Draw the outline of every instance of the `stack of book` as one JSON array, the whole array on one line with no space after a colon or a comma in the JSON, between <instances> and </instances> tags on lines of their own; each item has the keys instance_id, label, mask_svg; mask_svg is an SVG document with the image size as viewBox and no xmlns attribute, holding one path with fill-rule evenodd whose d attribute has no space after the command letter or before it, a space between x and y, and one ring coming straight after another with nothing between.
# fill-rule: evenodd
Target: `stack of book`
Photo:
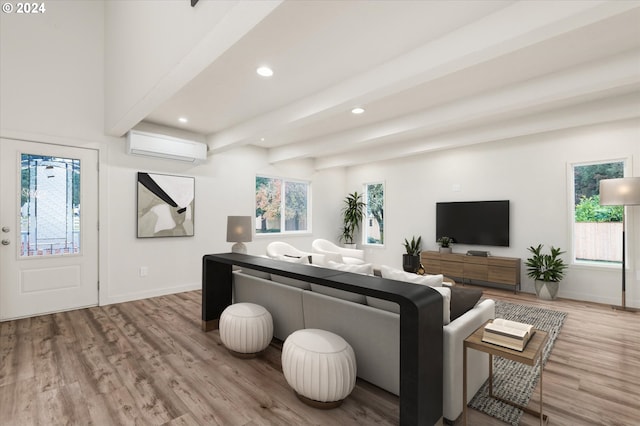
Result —
<instances>
[{"instance_id":1,"label":"stack of book","mask_svg":"<svg viewBox=\"0 0 640 426\"><path fill-rule=\"evenodd\" d=\"M486 325L484 329L482 341L498 345L519 351L523 351L528 342L536 331L532 325L504 319L498 318Z\"/></svg>"}]
</instances>

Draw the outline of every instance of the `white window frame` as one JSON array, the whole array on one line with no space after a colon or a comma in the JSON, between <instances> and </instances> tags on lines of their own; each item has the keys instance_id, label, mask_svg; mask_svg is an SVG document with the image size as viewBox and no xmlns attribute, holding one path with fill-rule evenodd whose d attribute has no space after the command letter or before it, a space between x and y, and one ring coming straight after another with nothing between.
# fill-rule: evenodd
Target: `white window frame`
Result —
<instances>
[{"instance_id":1,"label":"white window frame","mask_svg":"<svg viewBox=\"0 0 640 426\"><path fill-rule=\"evenodd\" d=\"M382 243L372 243L368 242L368 236L366 231L367 225L367 207L365 207L363 214L363 219L361 228L362 240L362 244L371 247L379 247L381 248L385 246L386 222L386 218L384 218L384 226L385 228L382 235L383 241ZM368 187L372 185L376 185L381 184L383 189L383 209L386 217L386 185L384 181L374 181L370 182L363 183L363 201L368 207Z\"/></svg>"},{"instance_id":2,"label":"white window frame","mask_svg":"<svg viewBox=\"0 0 640 426\"><path fill-rule=\"evenodd\" d=\"M623 162L623 177L631 176L632 166L632 156L617 157L585 161L575 161L567 163L568 211L568 226L570 237L570 263L572 266L601 269L605 269L620 268L620 262L593 261L576 259L576 249L575 242L576 238L575 231L575 181L574 168L577 166L586 166L598 164L619 162ZM625 224L625 232L629 236L630 225L628 220ZM625 244L628 246L628 238ZM627 255L629 250L626 250Z\"/></svg>"},{"instance_id":3,"label":"white window frame","mask_svg":"<svg viewBox=\"0 0 640 426\"><path fill-rule=\"evenodd\" d=\"M254 213L256 205L255 196L255 183L257 178L276 179L282 181L282 190L280 210L280 232L270 232L262 233L258 231L257 224L257 217L254 217L254 235L258 238L273 236L292 235L306 235L312 233L312 185L311 181L307 180L290 178L279 176L256 174L254 181ZM306 185L307 189L307 229L303 230L286 231L286 193L285 191L286 183L301 183Z\"/></svg>"}]
</instances>

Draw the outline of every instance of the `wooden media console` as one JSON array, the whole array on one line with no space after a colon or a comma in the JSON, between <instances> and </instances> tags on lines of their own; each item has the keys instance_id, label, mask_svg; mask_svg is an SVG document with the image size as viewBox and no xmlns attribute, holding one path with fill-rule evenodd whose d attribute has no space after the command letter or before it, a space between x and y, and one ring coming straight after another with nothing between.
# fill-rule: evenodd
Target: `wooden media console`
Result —
<instances>
[{"instance_id":1,"label":"wooden media console","mask_svg":"<svg viewBox=\"0 0 640 426\"><path fill-rule=\"evenodd\" d=\"M476 281L506 285L514 287L514 293L520 288L520 271L521 259L517 258L490 256L485 257L481 256L470 256L465 254L455 253L441 253L434 251L423 251L421 254L421 261L427 273L432 274L442 274L448 277L459 279L464 283L472 283Z\"/></svg>"}]
</instances>

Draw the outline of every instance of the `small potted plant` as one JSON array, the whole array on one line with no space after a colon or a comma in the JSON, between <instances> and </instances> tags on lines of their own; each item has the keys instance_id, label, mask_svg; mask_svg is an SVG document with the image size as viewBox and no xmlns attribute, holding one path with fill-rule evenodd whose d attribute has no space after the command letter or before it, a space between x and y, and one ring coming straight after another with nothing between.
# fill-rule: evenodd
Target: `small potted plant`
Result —
<instances>
[{"instance_id":1,"label":"small potted plant","mask_svg":"<svg viewBox=\"0 0 640 426\"><path fill-rule=\"evenodd\" d=\"M345 197L342 211L343 221L342 233L339 237L340 241L344 243L345 247L355 248L354 235L358 231L364 215L364 209L367 205L362 200L362 195L355 192Z\"/></svg>"},{"instance_id":2,"label":"small potted plant","mask_svg":"<svg viewBox=\"0 0 640 426\"><path fill-rule=\"evenodd\" d=\"M439 251L441 253L451 253L452 251L451 245L452 245L454 241L453 238L444 236L438 239L437 242L440 246Z\"/></svg>"},{"instance_id":3,"label":"small potted plant","mask_svg":"<svg viewBox=\"0 0 640 426\"><path fill-rule=\"evenodd\" d=\"M551 247L550 254L546 254L542 253L543 244L539 244L536 248L532 246L527 249L534 255L526 260L525 265L527 268L527 276L535 280L535 290L538 297L545 300L552 300L556 298L559 286L559 282L563 279L565 270L568 266L560 256L565 253L559 248Z\"/></svg>"},{"instance_id":4,"label":"small potted plant","mask_svg":"<svg viewBox=\"0 0 640 426\"><path fill-rule=\"evenodd\" d=\"M409 241L405 238L403 245L405 248L407 254L403 254L403 269L407 272L416 273L420 267L421 238L419 235L417 239L414 235L411 241Z\"/></svg>"}]
</instances>

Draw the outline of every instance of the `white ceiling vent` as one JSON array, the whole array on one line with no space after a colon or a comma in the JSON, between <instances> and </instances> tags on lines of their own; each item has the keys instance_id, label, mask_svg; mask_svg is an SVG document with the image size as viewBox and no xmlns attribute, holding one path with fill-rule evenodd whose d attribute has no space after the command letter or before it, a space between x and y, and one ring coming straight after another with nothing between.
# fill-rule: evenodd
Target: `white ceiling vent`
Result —
<instances>
[{"instance_id":1,"label":"white ceiling vent","mask_svg":"<svg viewBox=\"0 0 640 426\"><path fill-rule=\"evenodd\" d=\"M130 130L127 135L126 142L127 153L137 155L161 158L193 163L205 162L207 155L207 145L203 143L159 134Z\"/></svg>"}]
</instances>

